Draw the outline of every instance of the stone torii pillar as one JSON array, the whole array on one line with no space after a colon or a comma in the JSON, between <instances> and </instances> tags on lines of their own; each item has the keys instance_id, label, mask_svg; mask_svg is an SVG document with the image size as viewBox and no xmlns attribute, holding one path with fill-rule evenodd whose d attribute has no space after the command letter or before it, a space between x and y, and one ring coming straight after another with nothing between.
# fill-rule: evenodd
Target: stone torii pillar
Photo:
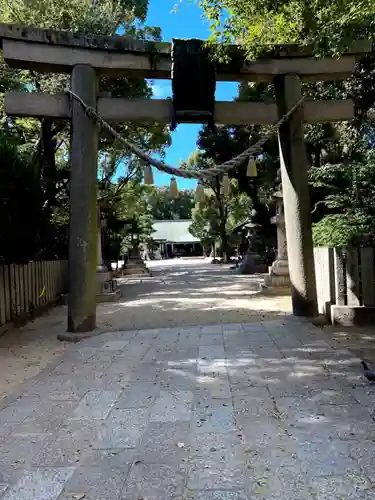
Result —
<instances>
[{"instance_id":1,"label":"stone torii pillar","mask_svg":"<svg viewBox=\"0 0 375 500\"><path fill-rule=\"evenodd\" d=\"M98 260L97 178L98 129L95 123L88 117L80 104L73 99L72 104L71 149L70 200L69 266L68 324L68 331L74 333L81 333L92 331L96 326L96 272ZM72 91L82 98L91 107L96 108L97 96L97 76L95 70L89 65L78 65L73 68L71 78L71 85Z\"/></svg>"},{"instance_id":2,"label":"stone torii pillar","mask_svg":"<svg viewBox=\"0 0 375 500\"><path fill-rule=\"evenodd\" d=\"M303 118L303 108L301 105L291 116L287 122L279 128L279 143L281 174L288 253L289 269L292 292L293 313L297 316L307 316L312 317L318 314L311 221L306 151L304 141ZM301 98L300 78L296 75L279 75L274 80L279 117L285 114Z\"/></svg>"}]
</instances>

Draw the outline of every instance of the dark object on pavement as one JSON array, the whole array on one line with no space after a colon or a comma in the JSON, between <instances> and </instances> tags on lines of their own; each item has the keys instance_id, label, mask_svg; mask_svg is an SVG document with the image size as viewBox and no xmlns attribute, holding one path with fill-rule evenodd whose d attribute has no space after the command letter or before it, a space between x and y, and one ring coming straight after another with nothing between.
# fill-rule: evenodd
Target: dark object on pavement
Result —
<instances>
[{"instance_id":1,"label":"dark object on pavement","mask_svg":"<svg viewBox=\"0 0 375 500\"><path fill-rule=\"evenodd\" d=\"M36 308L33 302L29 301L29 303L28 312L31 319L32 320L34 320L36 315Z\"/></svg>"},{"instance_id":2,"label":"dark object on pavement","mask_svg":"<svg viewBox=\"0 0 375 500\"><path fill-rule=\"evenodd\" d=\"M368 381L375 382L375 372L371 370L365 361L361 361L361 365L362 365L364 371L364 375Z\"/></svg>"}]
</instances>

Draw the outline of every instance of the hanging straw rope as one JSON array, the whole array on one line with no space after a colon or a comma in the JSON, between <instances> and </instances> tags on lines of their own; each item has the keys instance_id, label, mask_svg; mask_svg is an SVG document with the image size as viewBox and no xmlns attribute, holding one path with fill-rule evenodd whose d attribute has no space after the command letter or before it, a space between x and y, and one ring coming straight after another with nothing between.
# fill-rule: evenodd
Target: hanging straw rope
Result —
<instances>
[{"instance_id":1,"label":"hanging straw rope","mask_svg":"<svg viewBox=\"0 0 375 500\"><path fill-rule=\"evenodd\" d=\"M195 192L195 197L194 199L196 203L203 202L205 199L205 193L204 188L201 182L198 182Z\"/></svg>"},{"instance_id":2,"label":"hanging straw rope","mask_svg":"<svg viewBox=\"0 0 375 500\"><path fill-rule=\"evenodd\" d=\"M226 172L223 176L221 186L221 194L226 195L228 195L230 192L230 182L229 177L227 173Z\"/></svg>"},{"instance_id":3,"label":"hanging straw rope","mask_svg":"<svg viewBox=\"0 0 375 500\"><path fill-rule=\"evenodd\" d=\"M178 197L178 189L177 182L175 177L172 177L170 181L170 189L169 191L171 198L175 198Z\"/></svg>"},{"instance_id":4,"label":"hanging straw rope","mask_svg":"<svg viewBox=\"0 0 375 500\"><path fill-rule=\"evenodd\" d=\"M144 184L148 185L152 185L154 184L154 180L153 173L151 166L148 164L146 164L144 168Z\"/></svg>"},{"instance_id":5,"label":"hanging straw rope","mask_svg":"<svg viewBox=\"0 0 375 500\"><path fill-rule=\"evenodd\" d=\"M258 173L257 172L257 168L255 159L252 157L250 157L249 160L247 168L247 177L253 178L257 177Z\"/></svg>"},{"instance_id":6,"label":"hanging straw rope","mask_svg":"<svg viewBox=\"0 0 375 500\"><path fill-rule=\"evenodd\" d=\"M94 120L97 125L108 132L129 150L143 160L148 164L153 166L159 170L168 174L184 178L206 179L225 174L240 165L250 156L261 152L263 146L289 118L292 114L304 101L304 97L300 98L289 111L284 114L255 144L247 149L237 156L226 162L218 166L212 168L199 170L175 168L151 157L142 151L139 147L122 137L111 125L98 115L95 109L89 106L76 94L70 90L66 90L67 94L81 105L88 117Z\"/></svg>"}]
</instances>

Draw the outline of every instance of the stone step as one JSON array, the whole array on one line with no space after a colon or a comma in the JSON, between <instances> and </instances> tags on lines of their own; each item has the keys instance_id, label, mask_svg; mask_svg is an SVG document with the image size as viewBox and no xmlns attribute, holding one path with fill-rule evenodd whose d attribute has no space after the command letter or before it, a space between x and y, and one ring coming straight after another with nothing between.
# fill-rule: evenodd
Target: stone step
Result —
<instances>
[{"instance_id":1,"label":"stone step","mask_svg":"<svg viewBox=\"0 0 375 500\"><path fill-rule=\"evenodd\" d=\"M142 276L149 275L151 274L147 267L146 266L144 261L139 257L132 257L134 258L130 258L122 270L122 275L125 276L131 275L132 276Z\"/></svg>"},{"instance_id":2,"label":"stone step","mask_svg":"<svg viewBox=\"0 0 375 500\"><path fill-rule=\"evenodd\" d=\"M97 294L97 301L98 303L107 302L116 302L121 298L122 294L121 290L122 289L118 288L111 292L107 292L99 294Z\"/></svg>"},{"instance_id":3,"label":"stone step","mask_svg":"<svg viewBox=\"0 0 375 500\"><path fill-rule=\"evenodd\" d=\"M275 286L269 286L263 283L260 283L259 288L260 292L266 295L283 296L290 296L291 294L291 290L290 286L279 286L281 285Z\"/></svg>"},{"instance_id":4,"label":"stone step","mask_svg":"<svg viewBox=\"0 0 375 500\"><path fill-rule=\"evenodd\" d=\"M264 283L266 286L277 287L290 287L290 277L288 276L278 276L272 273L264 277Z\"/></svg>"},{"instance_id":5,"label":"stone step","mask_svg":"<svg viewBox=\"0 0 375 500\"><path fill-rule=\"evenodd\" d=\"M135 270L129 269L125 269L122 271L122 275L124 276L131 275L136 275L149 276L150 274L147 270L143 269L133 269Z\"/></svg>"}]
</instances>

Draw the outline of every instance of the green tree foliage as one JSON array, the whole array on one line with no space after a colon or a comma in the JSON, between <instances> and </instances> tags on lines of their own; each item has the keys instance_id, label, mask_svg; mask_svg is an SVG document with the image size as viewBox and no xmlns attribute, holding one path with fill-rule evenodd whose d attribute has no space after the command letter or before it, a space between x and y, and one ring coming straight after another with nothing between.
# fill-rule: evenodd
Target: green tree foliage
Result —
<instances>
[{"instance_id":1,"label":"green tree foliage","mask_svg":"<svg viewBox=\"0 0 375 500\"><path fill-rule=\"evenodd\" d=\"M341 246L351 244L372 244L375 224L372 208L375 202L372 188L374 181L374 163L373 159L375 86L374 59L370 53L358 61L355 73L351 78L340 82L303 83L303 94L314 99L338 99L353 98L356 105L356 118L350 123L305 125L305 139L310 169L310 178L314 240L316 245ZM316 56L339 55L356 40L374 38L375 2L366 0L355 3L345 0L338 2L291 0L264 1L258 0L198 0L204 13L211 22L211 40L238 43L250 60L272 52L272 48L278 44L296 44L303 47L309 44ZM243 84L239 95L245 100L267 100L273 98L272 84ZM271 141L265 145L264 151L272 165L278 162L277 142Z\"/></svg>"},{"instance_id":2,"label":"green tree foliage","mask_svg":"<svg viewBox=\"0 0 375 500\"><path fill-rule=\"evenodd\" d=\"M261 153L255 156L258 176L253 178L247 176L247 159L228 173L239 193L251 200L252 220L261 225L264 236L268 239L275 238L275 228L270 222L272 215L271 201L277 177L277 172L279 168L277 136L270 138L264 146ZM250 146L255 144L267 131L267 127L255 125L246 126L217 126L214 132L204 125L199 133L197 145L203 158L217 164L227 161L241 153ZM242 101L267 101L272 99L272 85L257 84L242 84L239 88L237 100ZM250 208L242 219L250 218Z\"/></svg>"},{"instance_id":3,"label":"green tree foliage","mask_svg":"<svg viewBox=\"0 0 375 500\"><path fill-rule=\"evenodd\" d=\"M221 177L215 177L202 182L205 189L205 195L203 200L197 203L192 211L192 217L193 221L190 230L192 234L201 240L202 244L206 247L217 241L220 243L220 250L224 257L228 255L230 248L231 231L237 224L244 221L248 216L250 212L251 200L246 194L240 192L238 188L238 184L234 179L231 183L229 193L223 195ZM208 157L208 151L197 151L192 154L185 165L183 166L200 170L214 166L213 159ZM219 155L215 153L215 157L221 162L225 161Z\"/></svg>"},{"instance_id":4,"label":"green tree foliage","mask_svg":"<svg viewBox=\"0 0 375 500\"><path fill-rule=\"evenodd\" d=\"M1 212L0 239L2 243L0 247L0 260L4 260L8 261L14 258L18 261L23 260L30 250L34 253L36 244L35 233L40 225L40 220L43 214L42 207L42 194L40 186L27 157L22 157L18 152L15 144L10 143L6 144L4 138L0 138L0 196L2 208ZM34 207L32 213L18 210L19 205L25 206L30 205ZM25 247L24 240L35 243L32 249ZM11 242L6 241L10 234L15 234ZM21 229L19 231L14 231L15 226Z\"/></svg>"},{"instance_id":5,"label":"green tree foliage","mask_svg":"<svg viewBox=\"0 0 375 500\"><path fill-rule=\"evenodd\" d=\"M148 1L142 0L62 0L52 0L47 4L42 0L2 0L2 22L41 27L59 30L69 30L84 33L101 35L114 34L121 26L124 31L128 29L135 30L135 20L144 21L147 13Z\"/></svg>"},{"instance_id":6,"label":"green tree foliage","mask_svg":"<svg viewBox=\"0 0 375 500\"><path fill-rule=\"evenodd\" d=\"M0 124L0 139L2 150L0 174L0 185L9 192L20 190L21 179L25 179L25 189L34 190L30 196L22 196L12 206L13 214L8 214L11 204L5 202L6 196L2 197L0 209L2 219L17 220L17 224L8 223L5 240L7 248L0 257L13 261L21 257L25 259L66 257L69 204L69 155L70 149L69 124L63 121L24 119L12 119L4 117ZM47 3L41 0L0 0L0 22L21 24L98 35L114 35L122 32L127 36L150 40L160 40L160 29L144 26L149 0L53 0ZM113 192L130 182L140 182L142 175L141 162L111 138L102 134L100 138L98 167L99 171L99 199L109 196L111 206ZM0 54L0 111L3 115L3 97L5 92L12 90L57 92L65 89L69 84L68 75L52 74L43 74L33 71L20 71L7 68ZM131 123L115 124L118 130L149 153L163 153L164 148L169 142L169 134L166 128L158 124L143 125ZM100 78L100 91L112 96L150 98L153 92L146 81L119 77L117 78ZM27 235L29 239L23 243L23 252L21 256L15 250L19 244L19 235ZM35 219L37 227L29 231L30 226L29 218ZM12 174L18 164L17 172L23 172L23 176Z\"/></svg>"},{"instance_id":7,"label":"green tree foliage","mask_svg":"<svg viewBox=\"0 0 375 500\"><path fill-rule=\"evenodd\" d=\"M237 243L237 238L231 234L234 227L245 220L248 216L251 202L246 195L237 191L233 182L230 193L225 199L222 195L220 201L213 190L206 189L204 199L196 203L192 211L192 223L189 229L192 235L199 238L204 248L210 248L216 241L223 242L223 227L225 231L224 241L228 247L233 243ZM222 221L223 215L225 218L225 227Z\"/></svg>"},{"instance_id":8,"label":"green tree foliage","mask_svg":"<svg viewBox=\"0 0 375 500\"><path fill-rule=\"evenodd\" d=\"M252 207L256 212L256 222L262 225L266 230L271 231L270 224L271 213L268 203L270 199L270 195L273 190L277 176L277 171L279 167L278 161L277 144L274 137L265 147L262 155L256 155L256 161L258 176L253 178L247 176L247 160L229 172L230 178L236 181L235 184L240 192L250 198ZM255 126L241 127L226 127L222 126L217 128L215 134L206 127L200 131L197 144L201 151L204 158L216 158L215 164L219 164L236 156L256 142L265 131L264 127ZM220 162L218 158L224 158Z\"/></svg>"},{"instance_id":9,"label":"green tree foliage","mask_svg":"<svg viewBox=\"0 0 375 500\"><path fill-rule=\"evenodd\" d=\"M122 183L115 183L107 182L102 193L102 201L106 207L101 210L107 221L105 231L105 245L104 254L108 260L117 260L119 256L129 251L135 242L142 244L153 245L153 220L168 220L191 219L194 205L194 192L190 190L180 190L177 196L171 198L169 188L143 185L135 178Z\"/></svg>"},{"instance_id":10,"label":"green tree foliage","mask_svg":"<svg viewBox=\"0 0 375 500\"><path fill-rule=\"evenodd\" d=\"M117 261L121 256L131 250L135 244L148 243L152 240L152 234L153 230L152 223L153 219L152 208L149 202L149 187L140 184L138 180L132 180L126 183L111 185L101 203L105 205L102 211L106 221L105 229L103 229L104 239L104 256L106 260L113 260Z\"/></svg>"},{"instance_id":11,"label":"green tree foliage","mask_svg":"<svg viewBox=\"0 0 375 500\"><path fill-rule=\"evenodd\" d=\"M192 211L192 223L189 230L192 235L199 239L204 249L210 249L215 243L217 238L219 237L217 225L218 216L218 212L214 197L212 194L206 193L204 199L196 204Z\"/></svg>"},{"instance_id":12,"label":"green tree foliage","mask_svg":"<svg viewBox=\"0 0 375 500\"><path fill-rule=\"evenodd\" d=\"M169 192L169 187L154 187L150 189L149 200L152 207L153 218L156 220L170 220L191 219L191 212L194 205L194 191L190 190L179 190L178 195L172 198Z\"/></svg>"},{"instance_id":13,"label":"green tree foliage","mask_svg":"<svg viewBox=\"0 0 375 500\"><path fill-rule=\"evenodd\" d=\"M375 208L374 204L375 196L375 158L372 150L368 156L367 160L362 163L356 163L332 165L328 164L319 168L311 168L310 173L310 183L317 190L322 190L326 193L323 199L316 203L313 213L319 210L319 203L323 204L324 216L313 225L313 232L315 244L319 246L326 246L373 245L375 241Z\"/></svg>"},{"instance_id":14,"label":"green tree foliage","mask_svg":"<svg viewBox=\"0 0 375 500\"><path fill-rule=\"evenodd\" d=\"M303 45L314 43L319 54L326 53L337 54L354 39L367 38L373 36L375 23L375 0L362 0L355 2L348 0L333 1L321 0L217 0L198 0L211 24L212 41L236 42L242 45L250 57L257 57L265 51L269 50L272 45L293 43Z\"/></svg>"},{"instance_id":15,"label":"green tree foliage","mask_svg":"<svg viewBox=\"0 0 375 500\"><path fill-rule=\"evenodd\" d=\"M67 254L68 200L68 171L63 168L57 168L55 174L52 188L51 177L47 177L44 168L40 169L38 163L34 163L34 155L30 153L30 144L20 144L19 140L11 135L0 135L0 211L2 223L0 231L1 237L0 261L13 262L23 262L33 259L45 259L66 258ZM52 196L54 201L52 205Z\"/></svg>"}]
</instances>

